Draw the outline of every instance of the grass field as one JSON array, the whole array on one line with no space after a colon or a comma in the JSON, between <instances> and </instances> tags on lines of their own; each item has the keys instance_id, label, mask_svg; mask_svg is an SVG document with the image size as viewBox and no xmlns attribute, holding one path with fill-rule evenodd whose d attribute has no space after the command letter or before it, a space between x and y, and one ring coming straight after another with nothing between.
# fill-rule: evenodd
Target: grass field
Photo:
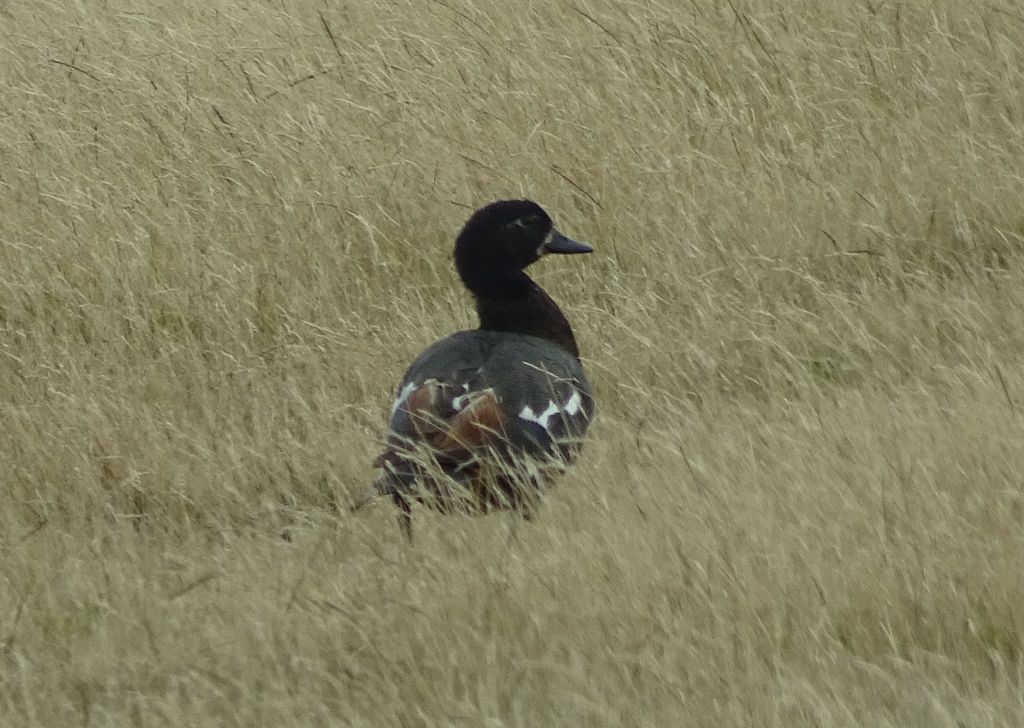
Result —
<instances>
[{"instance_id":1,"label":"grass field","mask_svg":"<svg viewBox=\"0 0 1024 728\"><path fill-rule=\"evenodd\" d=\"M84 2L9 0L0 9L0 726L914 726L965 728L1024 726L1024 13L1013 0L752 2L564 0L500 4L480 0ZM347 501L369 482L393 388L413 355L435 338L474 322L450 263L452 237L475 206L512 195L538 199L566 233L595 244L595 256L543 261L535 272L573 321L600 407L584 457L554 488L536 522L417 514L417 543L405 545L387 503L350 516Z\"/></svg>"}]
</instances>

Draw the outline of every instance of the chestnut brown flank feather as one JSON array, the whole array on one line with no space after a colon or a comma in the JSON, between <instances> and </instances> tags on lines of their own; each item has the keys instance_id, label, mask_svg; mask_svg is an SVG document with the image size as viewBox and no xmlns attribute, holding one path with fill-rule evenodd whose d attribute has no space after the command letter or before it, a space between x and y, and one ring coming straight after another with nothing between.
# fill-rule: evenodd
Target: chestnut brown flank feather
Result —
<instances>
[{"instance_id":1,"label":"chestnut brown flank feather","mask_svg":"<svg viewBox=\"0 0 1024 728\"><path fill-rule=\"evenodd\" d=\"M440 441L431 444L442 453L451 453L471 450L487 446L502 438L507 415L502 410L493 392L488 391L475 398L472 402L450 420L448 430Z\"/></svg>"},{"instance_id":2,"label":"chestnut brown flank feather","mask_svg":"<svg viewBox=\"0 0 1024 728\"><path fill-rule=\"evenodd\" d=\"M467 451L493 444L502 438L507 415L502 410L494 393L489 391L474 394L471 401L463 409L452 416L445 418L442 413L451 408L451 403L439 396L444 386L435 381L428 381L410 393L402 407L410 413L416 439L429 445L437 452L449 455ZM375 458L374 467L383 467L387 452Z\"/></svg>"}]
</instances>

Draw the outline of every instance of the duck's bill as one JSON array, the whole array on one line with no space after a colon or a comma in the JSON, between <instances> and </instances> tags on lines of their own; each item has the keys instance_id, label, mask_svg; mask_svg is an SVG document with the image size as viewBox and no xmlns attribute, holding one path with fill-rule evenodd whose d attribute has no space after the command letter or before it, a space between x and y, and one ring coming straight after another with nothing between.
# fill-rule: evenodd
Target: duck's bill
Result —
<instances>
[{"instance_id":1,"label":"duck's bill","mask_svg":"<svg viewBox=\"0 0 1024 728\"><path fill-rule=\"evenodd\" d=\"M545 254L551 253L558 254L580 254L593 252L594 248L586 243L574 240L564 235L555 229L553 229L542 247L542 252Z\"/></svg>"}]
</instances>

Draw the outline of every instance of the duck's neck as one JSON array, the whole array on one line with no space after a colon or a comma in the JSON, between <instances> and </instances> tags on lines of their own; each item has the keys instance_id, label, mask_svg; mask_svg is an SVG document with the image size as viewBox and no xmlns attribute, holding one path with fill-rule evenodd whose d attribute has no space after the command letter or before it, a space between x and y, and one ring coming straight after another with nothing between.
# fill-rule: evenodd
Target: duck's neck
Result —
<instances>
[{"instance_id":1,"label":"duck's neck","mask_svg":"<svg viewBox=\"0 0 1024 728\"><path fill-rule=\"evenodd\" d=\"M559 346L578 358L579 352L570 324L552 298L525 273L517 272L496 280L466 282L475 299L481 330L509 332L530 335L547 340Z\"/></svg>"}]
</instances>

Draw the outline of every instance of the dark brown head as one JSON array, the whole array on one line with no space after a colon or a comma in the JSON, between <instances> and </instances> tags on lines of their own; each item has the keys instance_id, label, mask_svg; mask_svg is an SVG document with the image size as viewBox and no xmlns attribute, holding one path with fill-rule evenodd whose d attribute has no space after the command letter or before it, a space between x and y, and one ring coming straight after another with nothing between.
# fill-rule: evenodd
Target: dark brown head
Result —
<instances>
[{"instance_id":1,"label":"dark brown head","mask_svg":"<svg viewBox=\"0 0 1024 728\"><path fill-rule=\"evenodd\" d=\"M524 291L529 279L521 272L546 254L576 254L592 252L593 247L566 237L555 228L550 217L537 203L527 200L506 200L492 203L476 211L465 224L456 241L455 258L457 269L465 285L476 294L494 298L514 296Z\"/></svg>"}]
</instances>

